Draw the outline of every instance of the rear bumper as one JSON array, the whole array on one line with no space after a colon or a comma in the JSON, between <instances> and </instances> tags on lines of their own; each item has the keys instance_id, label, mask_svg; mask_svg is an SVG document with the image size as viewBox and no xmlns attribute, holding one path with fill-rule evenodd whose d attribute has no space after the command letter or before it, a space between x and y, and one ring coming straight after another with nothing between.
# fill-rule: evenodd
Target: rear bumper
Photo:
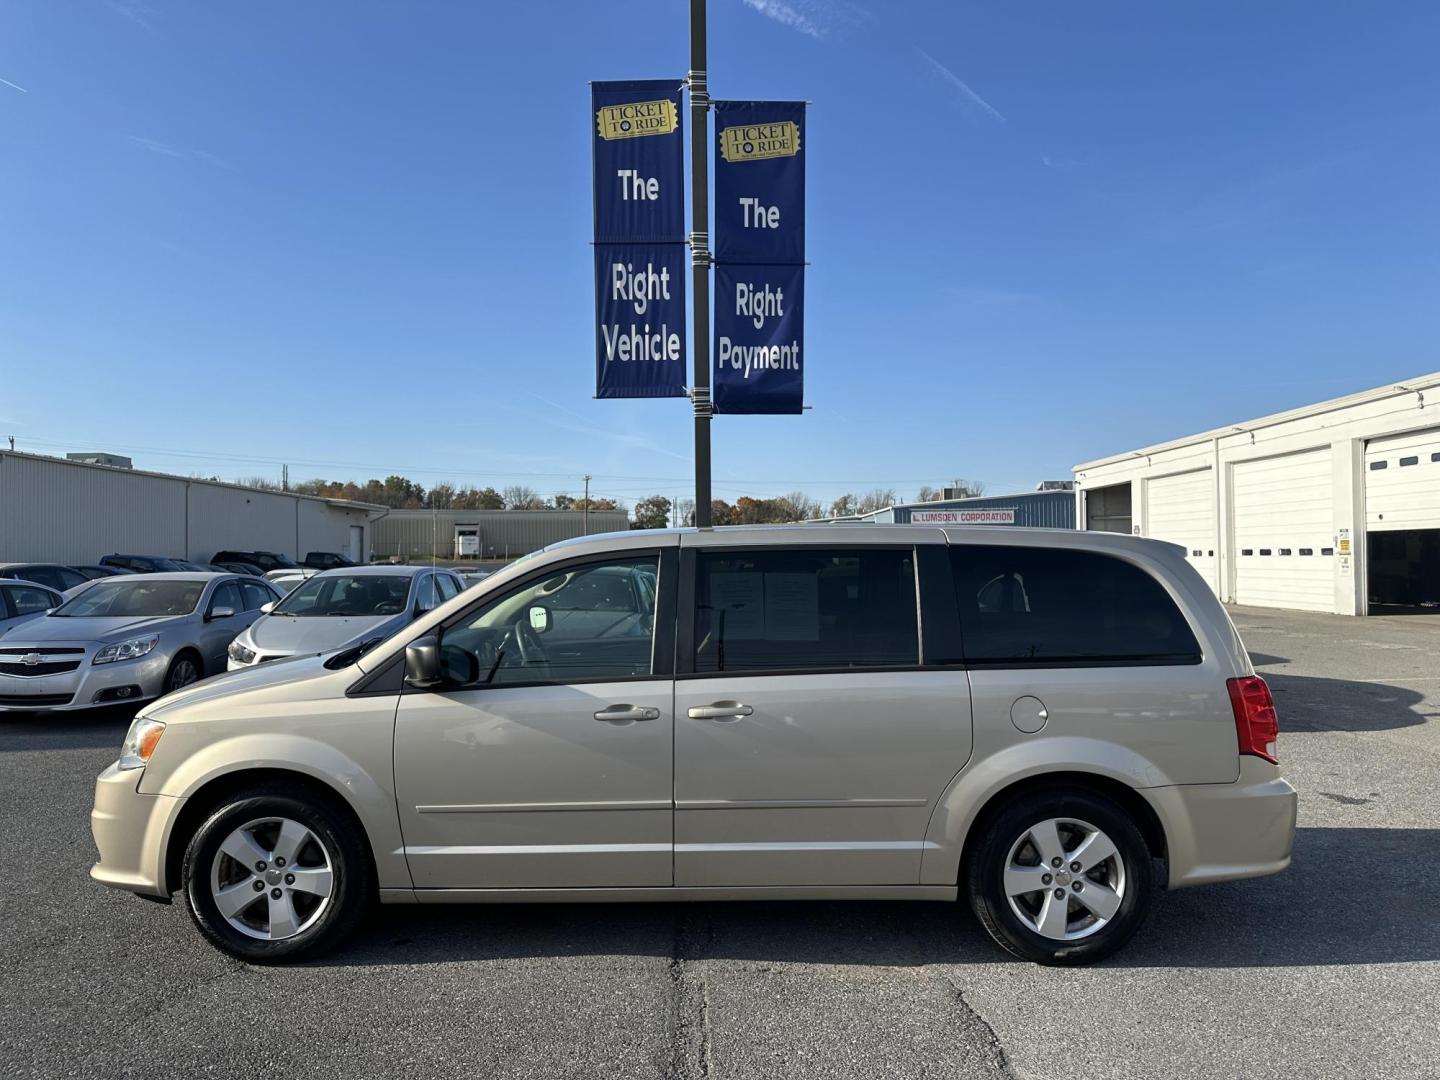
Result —
<instances>
[{"instance_id":1,"label":"rear bumper","mask_svg":"<svg viewBox=\"0 0 1440 1080\"><path fill-rule=\"evenodd\" d=\"M102 884L149 896L168 897L168 889L164 879L165 850L171 828L185 801L179 797L140 794L137 789L143 770L120 770L113 764L97 777L91 820L92 833L100 858L90 870L91 877Z\"/></svg>"},{"instance_id":2,"label":"rear bumper","mask_svg":"<svg viewBox=\"0 0 1440 1080\"><path fill-rule=\"evenodd\" d=\"M1289 866L1296 822L1297 793L1279 774L1278 768L1254 757L1243 756L1239 780L1232 784L1203 784L1144 789L1161 816L1167 836L1170 889L1276 874Z\"/></svg>"}]
</instances>

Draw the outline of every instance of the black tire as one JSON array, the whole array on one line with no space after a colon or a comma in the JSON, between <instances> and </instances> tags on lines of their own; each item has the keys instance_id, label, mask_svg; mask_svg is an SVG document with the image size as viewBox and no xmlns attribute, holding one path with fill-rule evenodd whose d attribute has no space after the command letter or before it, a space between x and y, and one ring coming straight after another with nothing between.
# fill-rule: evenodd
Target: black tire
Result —
<instances>
[{"instance_id":1,"label":"black tire","mask_svg":"<svg viewBox=\"0 0 1440 1080\"><path fill-rule=\"evenodd\" d=\"M1045 965L1072 966L1093 963L1112 955L1137 932L1153 904L1152 855L1140 830L1122 807L1100 794L1079 787L1030 792L1019 796L978 824L965 865L961 885L976 916L998 944L1017 957ZM1054 871L1066 879L1047 883L1081 891L1088 885L1109 885L1124 881L1118 909L1104 923L1075 896L1065 895L1062 918L1086 935L1067 940L1043 935L1012 908L1003 883L1013 847L1027 843L1022 838L1049 819L1081 823L1099 829L1112 843L1119 863L1109 862L1093 872L1094 878L1070 872L1067 864ZM1041 904L1048 904L1051 887L1017 898L1016 905L1038 925ZM1062 843L1083 834L1067 825L1060 835ZM1037 858L1038 848L1021 846L1018 858ZM1043 872L1050 868L1039 864L1032 869Z\"/></svg>"},{"instance_id":2,"label":"black tire","mask_svg":"<svg viewBox=\"0 0 1440 1080\"><path fill-rule=\"evenodd\" d=\"M292 962L315 957L339 944L353 930L365 912L373 890L371 866L364 846L365 838L352 819L329 799L294 795L276 787L258 787L228 797L200 826L187 846L182 869L182 886L192 918L203 935L220 949L243 960L259 964ZM269 910L268 892L274 885L301 916L302 927L297 934L274 941L245 934L222 914L213 893L212 878L220 848L237 829L263 819L287 819L305 827L319 846L301 850L322 855L331 875L330 891L323 906L309 907L314 919L304 926L306 909L314 897L299 888L287 889L284 878L271 882L257 873L243 883L263 880L266 887L255 894ZM221 863L238 876L239 867L227 859ZM302 870L297 852L292 869Z\"/></svg>"},{"instance_id":3,"label":"black tire","mask_svg":"<svg viewBox=\"0 0 1440 1080\"><path fill-rule=\"evenodd\" d=\"M162 696L175 692L204 678L204 666L199 656L192 651L186 650L179 653L172 661L166 674L162 690ZM196 677L192 679L188 677L187 664L191 667Z\"/></svg>"}]
</instances>

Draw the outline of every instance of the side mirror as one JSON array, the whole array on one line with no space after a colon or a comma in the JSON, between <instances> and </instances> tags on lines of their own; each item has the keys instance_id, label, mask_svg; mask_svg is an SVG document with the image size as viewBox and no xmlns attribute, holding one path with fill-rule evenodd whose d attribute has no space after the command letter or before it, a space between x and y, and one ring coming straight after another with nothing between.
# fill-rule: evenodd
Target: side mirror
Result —
<instances>
[{"instance_id":1,"label":"side mirror","mask_svg":"<svg viewBox=\"0 0 1440 1080\"><path fill-rule=\"evenodd\" d=\"M539 634L547 633L551 627L551 614L549 609L542 605L534 605L529 608L528 616L531 629Z\"/></svg>"},{"instance_id":2,"label":"side mirror","mask_svg":"<svg viewBox=\"0 0 1440 1080\"><path fill-rule=\"evenodd\" d=\"M212 621L234 617L235 613L234 608L227 606L213 607L206 616L206 621Z\"/></svg>"},{"instance_id":3,"label":"side mirror","mask_svg":"<svg viewBox=\"0 0 1440 1080\"><path fill-rule=\"evenodd\" d=\"M268 614L272 612L276 604L276 601L269 601L262 605L259 610L263 614Z\"/></svg>"},{"instance_id":4,"label":"side mirror","mask_svg":"<svg viewBox=\"0 0 1440 1080\"><path fill-rule=\"evenodd\" d=\"M405 649L405 680L407 685L420 689L433 688L441 683L442 675L439 638L434 635L427 635L412 642Z\"/></svg>"}]
</instances>

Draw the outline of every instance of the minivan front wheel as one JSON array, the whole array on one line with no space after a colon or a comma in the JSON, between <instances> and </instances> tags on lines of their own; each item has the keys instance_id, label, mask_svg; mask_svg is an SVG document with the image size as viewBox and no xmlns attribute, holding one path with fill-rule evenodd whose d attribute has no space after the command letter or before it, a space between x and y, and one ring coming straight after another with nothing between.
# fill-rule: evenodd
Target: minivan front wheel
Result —
<instances>
[{"instance_id":1,"label":"minivan front wheel","mask_svg":"<svg viewBox=\"0 0 1440 1080\"><path fill-rule=\"evenodd\" d=\"M1096 793L1077 789L1030 793L1017 798L984 824L967 865L967 892L976 915L998 943L1017 956L1044 964L1073 965L1094 962L1112 954L1134 934L1149 909L1152 889L1151 854L1140 831L1120 806Z\"/></svg>"},{"instance_id":2,"label":"minivan front wheel","mask_svg":"<svg viewBox=\"0 0 1440 1080\"><path fill-rule=\"evenodd\" d=\"M362 913L369 886L369 867L354 831L331 806L260 789L239 794L216 809L195 834L186 851L182 881L192 917L203 934L220 948L244 960L263 963L302 959L330 948L351 931Z\"/></svg>"}]
</instances>

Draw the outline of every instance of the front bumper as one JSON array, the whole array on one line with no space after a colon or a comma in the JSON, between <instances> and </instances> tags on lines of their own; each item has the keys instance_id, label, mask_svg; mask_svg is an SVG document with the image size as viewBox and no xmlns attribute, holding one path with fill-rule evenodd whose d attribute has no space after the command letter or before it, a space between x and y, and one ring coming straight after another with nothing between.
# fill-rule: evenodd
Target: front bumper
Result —
<instances>
[{"instance_id":1,"label":"front bumper","mask_svg":"<svg viewBox=\"0 0 1440 1080\"><path fill-rule=\"evenodd\" d=\"M1231 784L1199 784L1145 789L1160 813L1167 835L1170 888L1174 888L1263 876L1280 872L1289 866L1295 830L1298 797L1294 788L1279 775L1279 768L1252 756L1241 756L1239 781Z\"/></svg>"},{"instance_id":2,"label":"front bumper","mask_svg":"<svg viewBox=\"0 0 1440 1080\"><path fill-rule=\"evenodd\" d=\"M95 665L91 662L97 646L88 646L76 671L31 677L0 674L0 712L45 712L68 711L149 700L160 696L171 655L158 650L140 659ZM129 690L124 696L117 696L121 690Z\"/></svg>"},{"instance_id":3,"label":"front bumper","mask_svg":"<svg viewBox=\"0 0 1440 1080\"><path fill-rule=\"evenodd\" d=\"M100 858L89 871L92 879L109 886L154 897L169 897L164 873L166 845L173 825L186 800L169 796L140 794L137 789L143 769L120 770L113 763L97 777L91 820L92 833Z\"/></svg>"}]
</instances>

